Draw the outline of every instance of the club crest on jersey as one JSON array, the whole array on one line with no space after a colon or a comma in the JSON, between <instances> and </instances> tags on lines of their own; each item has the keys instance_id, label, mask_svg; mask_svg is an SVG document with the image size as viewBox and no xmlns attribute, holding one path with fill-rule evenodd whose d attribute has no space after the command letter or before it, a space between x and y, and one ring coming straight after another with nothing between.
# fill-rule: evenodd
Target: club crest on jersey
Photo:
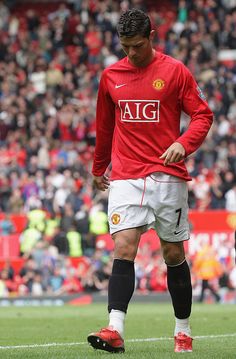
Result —
<instances>
[{"instance_id":1,"label":"club crest on jersey","mask_svg":"<svg viewBox=\"0 0 236 359\"><path fill-rule=\"evenodd\" d=\"M118 102L120 110L121 116L121 121L126 122L159 122L159 115L160 101L158 100L119 100Z\"/></svg>"},{"instance_id":2,"label":"club crest on jersey","mask_svg":"<svg viewBox=\"0 0 236 359\"><path fill-rule=\"evenodd\" d=\"M157 90L162 90L164 88L165 84L164 80L160 79L157 79L153 81L153 87Z\"/></svg>"},{"instance_id":3,"label":"club crest on jersey","mask_svg":"<svg viewBox=\"0 0 236 359\"><path fill-rule=\"evenodd\" d=\"M115 225L119 224L120 220L120 215L117 213L113 213L115 214L112 214L111 218L111 222Z\"/></svg>"}]
</instances>

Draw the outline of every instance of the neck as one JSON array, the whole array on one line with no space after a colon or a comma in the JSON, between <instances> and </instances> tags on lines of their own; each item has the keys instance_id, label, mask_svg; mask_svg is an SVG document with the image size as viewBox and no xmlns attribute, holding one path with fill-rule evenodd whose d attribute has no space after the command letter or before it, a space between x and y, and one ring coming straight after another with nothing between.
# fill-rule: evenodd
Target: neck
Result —
<instances>
[{"instance_id":1,"label":"neck","mask_svg":"<svg viewBox=\"0 0 236 359\"><path fill-rule=\"evenodd\" d=\"M142 66L142 67L146 67L147 66L151 63L155 56L155 51L153 48L150 54L150 56L148 56L145 62Z\"/></svg>"}]
</instances>

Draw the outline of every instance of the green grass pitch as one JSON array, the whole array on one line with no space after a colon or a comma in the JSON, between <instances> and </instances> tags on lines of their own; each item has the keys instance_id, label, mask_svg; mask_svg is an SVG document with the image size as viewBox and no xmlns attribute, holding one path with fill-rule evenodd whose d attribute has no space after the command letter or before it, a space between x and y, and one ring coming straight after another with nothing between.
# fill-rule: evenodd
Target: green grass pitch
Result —
<instances>
[{"instance_id":1,"label":"green grass pitch","mask_svg":"<svg viewBox=\"0 0 236 359\"><path fill-rule=\"evenodd\" d=\"M191 318L192 333L194 338L193 353L173 353L173 334L174 320L170 303L137 303L131 302L126 320L126 354L110 354L106 352L96 351L86 343L87 334L101 328L107 324L106 304L93 304L85 306L39 307L12 307L0 308L0 359L7 359L13 358L22 359L29 359L33 358L44 359L72 359L113 358L117 356L129 359L150 359L155 358L168 359L186 356L192 359L199 358L229 359L236 358L236 305L206 304L194 304Z\"/></svg>"}]
</instances>

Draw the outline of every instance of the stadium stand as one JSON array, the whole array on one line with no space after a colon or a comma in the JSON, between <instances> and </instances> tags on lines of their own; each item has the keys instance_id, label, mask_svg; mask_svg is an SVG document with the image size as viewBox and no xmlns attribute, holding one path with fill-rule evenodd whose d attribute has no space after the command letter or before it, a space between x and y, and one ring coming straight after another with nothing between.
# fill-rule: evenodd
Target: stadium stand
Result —
<instances>
[{"instance_id":1,"label":"stadium stand","mask_svg":"<svg viewBox=\"0 0 236 359\"><path fill-rule=\"evenodd\" d=\"M236 63L235 55L236 41L236 1L213 0L179 1L153 1L132 0L116 1L112 0L60 1L12 1L0 1L0 199L1 223L6 217L14 224L10 233L1 233L0 254L1 279L4 289L2 295L31 294L34 282L42 284L38 293L62 293L61 287L66 291L105 290L110 268L110 257L112 253L112 243L107 232L107 194L95 192L92 185L91 169L95 140L95 115L96 97L101 71L123 56L117 40L116 25L120 12L129 7L139 7L149 12L157 34L154 44L155 48L183 61L194 74L215 115L215 121L207 140L196 154L187 159L186 163L193 180L189 185L189 205L191 210L204 213L210 210L221 210L225 217L230 216L230 228L226 228L227 234L235 229L236 193ZM140 251L137 262L137 290L166 290L162 276L158 284L154 279L157 266L161 267L158 245L154 250L152 257L147 259L146 247L150 244L145 244ZM25 228L35 228L28 216L36 209L44 211L43 228L37 228L38 237L27 252L21 251ZM233 268L232 252L223 257L228 277ZM67 233L75 229L81 237L68 242ZM77 251L80 239L83 253L77 261L70 253ZM99 212L102 217L103 228L97 228L96 216ZM188 126L188 120L183 113L182 122L182 131ZM84 267L89 268L88 275L84 281ZM150 261L150 266L144 266L145 260Z\"/></svg>"}]
</instances>

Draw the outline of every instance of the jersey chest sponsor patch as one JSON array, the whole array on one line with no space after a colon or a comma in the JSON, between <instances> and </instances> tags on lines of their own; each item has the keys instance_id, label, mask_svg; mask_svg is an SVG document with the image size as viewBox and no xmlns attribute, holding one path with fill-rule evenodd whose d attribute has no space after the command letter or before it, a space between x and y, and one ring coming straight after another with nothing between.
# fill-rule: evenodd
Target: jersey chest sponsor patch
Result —
<instances>
[{"instance_id":1,"label":"jersey chest sponsor patch","mask_svg":"<svg viewBox=\"0 0 236 359\"><path fill-rule=\"evenodd\" d=\"M121 121L126 122L159 122L159 117L160 101L158 100L119 100L118 103L120 110L121 117Z\"/></svg>"}]
</instances>

